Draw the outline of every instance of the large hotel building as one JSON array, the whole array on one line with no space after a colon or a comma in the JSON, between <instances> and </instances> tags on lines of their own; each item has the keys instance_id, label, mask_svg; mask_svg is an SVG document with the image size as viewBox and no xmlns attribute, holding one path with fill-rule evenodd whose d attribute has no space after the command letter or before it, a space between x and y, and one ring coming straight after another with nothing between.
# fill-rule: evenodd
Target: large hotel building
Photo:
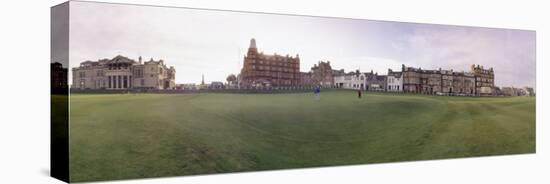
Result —
<instances>
[{"instance_id":1,"label":"large hotel building","mask_svg":"<svg viewBox=\"0 0 550 184\"><path fill-rule=\"evenodd\" d=\"M286 55L287 56L276 55L278 54L268 55L258 51L255 39L251 39L249 48L247 54L244 58L243 67L239 76L240 86L243 87L252 87L285 86L297 86L300 82L300 59L298 55L294 57Z\"/></svg>"},{"instance_id":2,"label":"large hotel building","mask_svg":"<svg viewBox=\"0 0 550 184\"><path fill-rule=\"evenodd\" d=\"M109 90L132 89L175 89L175 71L174 67L169 67L165 65L163 60L154 61L152 58L148 61L143 62L141 57L136 61L120 55L110 59L103 59L96 61L86 61L81 63L79 67L72 68L72 89L105 89Z\"/></svg>"}]
</instances>

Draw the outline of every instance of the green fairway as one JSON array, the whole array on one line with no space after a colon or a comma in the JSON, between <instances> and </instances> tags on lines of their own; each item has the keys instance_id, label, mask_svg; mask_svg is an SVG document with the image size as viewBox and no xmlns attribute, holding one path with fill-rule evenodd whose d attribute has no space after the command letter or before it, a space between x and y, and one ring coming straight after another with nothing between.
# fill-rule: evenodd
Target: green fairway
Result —
<instances>
[{"instance_id":1,"label":"green fairway","mask_svg":"<svg viewBox=\"0 0 550 184\"><path fill-rule=\"evenodd\" d=\"M524 153L535 153L535 97L449 97L372 93L365 93L362 99L358 99L354 91L323 91L320 100L315 100L313 93L277 94L229 94L213 93L191 94L122 94L96 95L70 94L70 167L71 181L103 180L261 170L418 160Z\"/></svg>"}]
</instances>

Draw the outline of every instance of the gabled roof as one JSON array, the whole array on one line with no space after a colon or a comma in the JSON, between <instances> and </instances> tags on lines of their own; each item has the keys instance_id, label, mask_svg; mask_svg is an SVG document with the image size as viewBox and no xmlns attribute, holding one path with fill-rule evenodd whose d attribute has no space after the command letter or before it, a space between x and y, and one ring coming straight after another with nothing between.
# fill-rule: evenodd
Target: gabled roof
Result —
<instances>
[{"instance_id":1,"label":"gabled roof","mask_svg":"<svg viewBox=\"0 0 550 184\"><path fill-rule=\"evenodd\" d=\"M401 78L402 74L402 72L390 72L389 71L388 76L392 76L397 78Z\"/></svg>"},{"instance_id":2,"label":"gabled roof","mask_svg":"<svg viewBox=\"0 0 550 184\"><path fill-rule=\"evenodd\" d=\"M135 63L135 61L131 59L130 59L127 57L119 55L116 56L108 62L111 63Z\"/></svg>"}]
</instances>

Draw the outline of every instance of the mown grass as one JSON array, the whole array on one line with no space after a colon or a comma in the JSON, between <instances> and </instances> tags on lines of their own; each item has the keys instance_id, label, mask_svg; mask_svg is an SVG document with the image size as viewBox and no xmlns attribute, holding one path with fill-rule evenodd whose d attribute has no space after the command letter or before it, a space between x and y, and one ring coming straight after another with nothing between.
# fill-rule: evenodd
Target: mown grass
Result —
<instances>
[{"instance_id":1,"label":"mown grass","mask_svg":"<svg viewBox=\"0 0 550 184\"><path fill-rule=\"evenodd\" d=\"M535 98L523 97L508 98L456 97L444 97L369 93L358 99L353 91L331 91L322 93L320 101L315 99L312 93L280 94L194 94L164 95L158 94L74 95L70 96L70 165L72 181L110 180L118 179L262 170L417 160L528 153L535 153Z\"/></svg>"}]
</instances>

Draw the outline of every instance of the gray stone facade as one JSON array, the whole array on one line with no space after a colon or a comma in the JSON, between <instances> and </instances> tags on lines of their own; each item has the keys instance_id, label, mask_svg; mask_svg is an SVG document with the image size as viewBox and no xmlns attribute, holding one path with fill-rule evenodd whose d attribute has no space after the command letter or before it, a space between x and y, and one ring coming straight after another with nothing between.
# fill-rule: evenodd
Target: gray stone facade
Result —
<instances>
[{"instance_id":1,"label":"gray stone facade","mask_svg":"<svg viewBox=\"0 0 550 184\"><path fill-rule=\"evenodd\" d=\"M484 96L490 95L494 95L494 72L492 68L486 70L481 67L472 65L471 72L458 72L451 70L442 70L441 68L437 70L427 70L419 68L408 67L402 66L403 80L403 91L406 92L427 94L450 95Z\"/></svg>"},{"instance_id":2,"label":"gray stone facade","mask_svg":"<svg viewBox=\"0 0 550 184\"><path fill-rule=\"evenodd\" d=\"M166 66L163 60L154 61L152 58L148 61L143 62L141 57L136 61L126 57L119 55L111 59L103 59L96 61L86 61L81 63L79 67L72 68L72 89L91 90L103 89L108 90L144 89L175 89L175 68Z\"/></svg>"}]
</instances>

